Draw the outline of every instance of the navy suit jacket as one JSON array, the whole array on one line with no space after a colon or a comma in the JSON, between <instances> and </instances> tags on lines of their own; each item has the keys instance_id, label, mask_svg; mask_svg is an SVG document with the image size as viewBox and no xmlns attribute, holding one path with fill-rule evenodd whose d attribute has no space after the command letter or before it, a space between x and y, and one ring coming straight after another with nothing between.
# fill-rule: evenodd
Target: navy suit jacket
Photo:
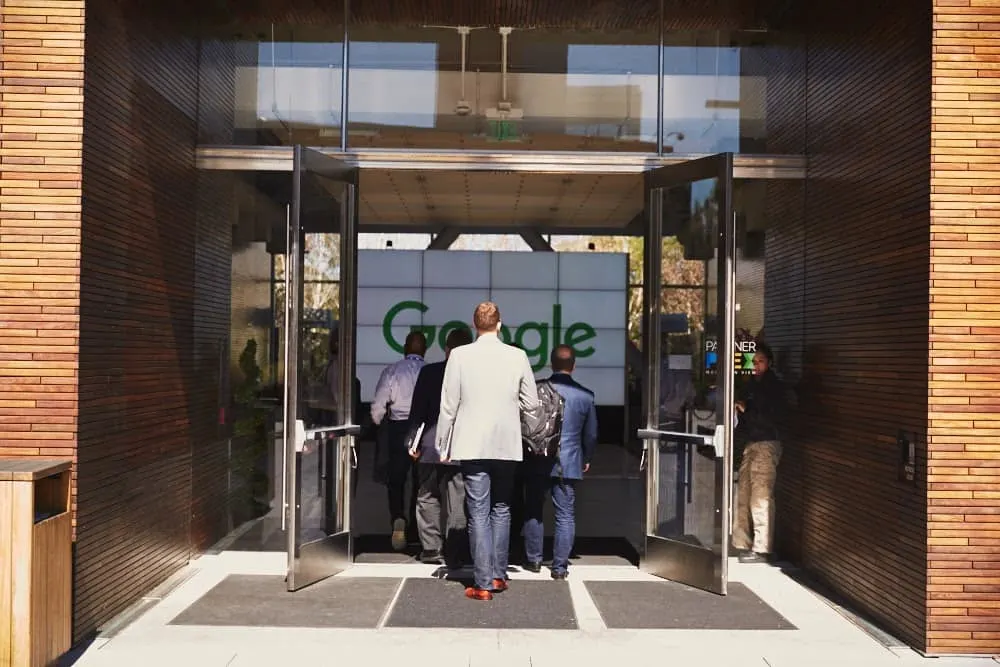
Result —
<instances>
[{"instance_id":1,"label":"navy suit jacket","mask_svg":"<svg viewBox=\"0 0 1000 667\"><path fill-rule=\"evenodd\" d=\"M594 393L576 381L568 373L554 373L549 380L564 400L564 409L560 442L559 467L552 460L533 457L528 460L534 473L576 480L583 479L583 467L591 462L597 448L598 430Z\"/></svg>"},{"instance_id":2,"label":"navy suit jacket","mask_svg":"<svg viewBox=\"0 0 1000 667\"><path fill-rule=\"evenodd\" d=\"M441 396L446 365L446 361L442 361L423 365L419 372L414 389L409 418L409 429L417 428L421 422L425 425L420 447L420 461L427 463L441 463L435 445L435 436L440 413Z\"/></svg>"}]
</instances>

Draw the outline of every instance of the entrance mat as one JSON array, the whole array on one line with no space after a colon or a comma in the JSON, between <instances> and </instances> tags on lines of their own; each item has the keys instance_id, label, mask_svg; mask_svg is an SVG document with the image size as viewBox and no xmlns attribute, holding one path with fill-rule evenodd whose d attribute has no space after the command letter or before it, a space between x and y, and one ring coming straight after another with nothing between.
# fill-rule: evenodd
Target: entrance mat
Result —
<instances>
[{"instance_id":1,"label":"entrance mat","mask_svg":"<svg viewBox=\"0 0 1000 667\"><path fill-rule=\"evenodd\" d=\"M608 628L619 629L789 630L798 629L741 583L728 583L728 595L721 596L672 582L641 582L587 581L585 585Z\"/></svg>"},{"instance_id":2,"label":"entrance mat","mask_svg":"<svg viewBox=\"0 0 1000 667\"><path fill-rule=\"evenodd\" d=\"M399 587L400 579L388 578L331 578L295 592L287 592L283 576L231 575L223 580L171 621L172 625L323 628L376 628Z\"/></svg>"},{"instance_id":3,"label":"entrance mat","mask_svg":"<svg viewBox=\"0 0 1000 667\"><path fill-rule=\"evenodd\" d=\"M507 591L495 595L492 601L476 601L464 597L465 582L428 579L406 579L386 627L485 629L535 629L572 630L578 627L569 588L566 582L544 581L539 582L515 580Z\"/></svg>"}]
</instances>

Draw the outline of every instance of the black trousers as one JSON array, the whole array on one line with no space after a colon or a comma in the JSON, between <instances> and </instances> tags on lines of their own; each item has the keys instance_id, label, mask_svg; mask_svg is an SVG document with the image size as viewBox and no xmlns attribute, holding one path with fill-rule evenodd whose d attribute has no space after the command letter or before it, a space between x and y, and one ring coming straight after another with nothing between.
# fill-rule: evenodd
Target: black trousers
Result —
<instances>
[{"instance_id":1,"label":"black trousers","mask_svg":"<svg viewBox=\"0 0 1000 667\"><path fill-rule=\"evenodd\" d=\"M525 488L526 477L525 464L522 462L517 464L514 470L510 503L511 518L510 551L511 559L515 562L522 562L524 555L524 548L523 527L526 519Z\"/></svg>"},{"instance_id":2,"label":"black trousers","mask_svg":"<svg viewBox=\"0 0 1000 667\"><path fill-rule=\"evenodd\" d=\"M408 537L416 537L416 500L419 483L415 463L406 450L406 438L408 430L408 422L401 420L396 421L388 420L382 426L388 429L386 441L388 465L387 476L387 486L390 520L403 519L407 521ZM407 483L409 487L407 494Z\"/></svg>"}]
</instances>

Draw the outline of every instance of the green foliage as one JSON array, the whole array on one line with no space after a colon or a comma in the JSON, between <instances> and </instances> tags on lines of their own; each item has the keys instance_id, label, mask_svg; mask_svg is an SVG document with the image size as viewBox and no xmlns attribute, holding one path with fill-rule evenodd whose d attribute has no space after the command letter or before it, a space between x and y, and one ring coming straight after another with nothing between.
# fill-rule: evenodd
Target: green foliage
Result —
<instances>
[{"instance_id":1,"label":"green foliage","mask_svg":"<svg viewBox=\"0 0 1000 667\"><path fill-rule=\"evenodd\" d=\"M705 281L705 262L684 260L684 248L675 237L666 237L662 240L661 271L664 285L682 285L686 287L666 287L661 294L661 308L663 313L683 313L687 315L690 329L695 332L703 329L705 318L705 294L703 286ZM607 252L623 252L629 255L629 278L630 288L628 296L628 330L630 339L638 344L641 337L641 319L643 310L642 285L644 277L644 239L640 237L591 237L587 242L593 244L596 251ZM678 340L677 345L684 345Z\"/></svg>"},{"instance_id":2,"label":"green foliage","mask_svg":"<svg viewBox=\"0 0 1000 667\"><path fill-rule=\"evenodd\" d=\"M258 346L256 340L249 339L240 355L239 363L242 379L233 389L233 401L234 417L232 438L233 442L230 470L233 478L234 497L230 500L236 505L256 505L258 497L262 499L267 490L267 473L260 470L259 464L266 454L269 437L269 422L270 410L257 406L261 390L262 371L257 361Z\"/></svg>"}]
</instances>

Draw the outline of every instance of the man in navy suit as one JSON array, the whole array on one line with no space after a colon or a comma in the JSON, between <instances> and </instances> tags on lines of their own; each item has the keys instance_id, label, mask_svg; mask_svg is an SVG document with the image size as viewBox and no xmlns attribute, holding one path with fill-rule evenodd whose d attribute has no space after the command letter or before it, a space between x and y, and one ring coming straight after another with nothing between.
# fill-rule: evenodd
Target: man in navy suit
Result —
<instances>
[{"instance_id":1,"label":"man in navy suit","mask_svg":"<svg viewBox=\"0 0 1000 667\"><path fill-rule=\"evenodd\" d=\"M441 563L442 557L449 569L457 569L463 561L469 561L466 524L464 485L460 465L441 461L435 445L442 390L447 361L453 349L472 343L472 335L467 329L457 328L448 333L445 344L446 361L428 364L422 367L416 380L409 418L410 431L423 426L423 432L411 456L418 460L417 476L419 485L416 502L416 520L422 548L420 558L423 563Z\"/></svg>"},{"instance_id":2,"label":"man in navy suit","mask_svg":"<svg viewBox=\"0 0 1000 667\"><path fill-rule=\"evenodd\" d=\"M558 457L525 456L525 513L524 536L526 556L525 569L534 572L541 570L544 531L543 522L543 509L546 492L551 493L555 514L554 546L551 573L553 579L565 579L568 573L569 558L575 537L575 499L577 483L588 470L596 449L598 432L594 393L573 379L572 374L575 368L575 352L569 345L559 345L552 352L550 358L553 374L548 380L565 401Z\"/></svg>"}]
</instances>

